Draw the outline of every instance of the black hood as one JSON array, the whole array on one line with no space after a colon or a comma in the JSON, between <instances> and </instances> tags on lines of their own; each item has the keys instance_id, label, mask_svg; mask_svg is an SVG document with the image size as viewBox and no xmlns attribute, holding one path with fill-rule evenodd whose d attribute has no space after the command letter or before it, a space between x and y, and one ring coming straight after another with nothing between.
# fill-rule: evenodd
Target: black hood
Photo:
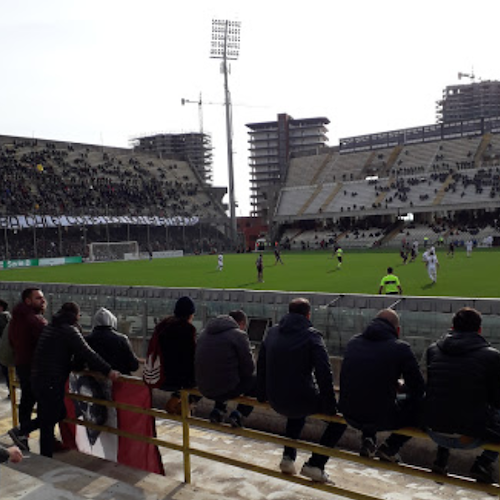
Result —
<instances>
[{"instance_id":1,"label":"black hood","mask_svg":"<svg viewBox=\"0 0 500 500\"><path fill-rule=\"evenodd\" d=\"M390 322L385 319L381 318L374 318L369 324L363 332L362 335L365 339L373 341L377 341L386 340L393 338L398 338L398 334L396 329Z\"/></svg>"},{"instance_id":2,"label":"black hood","mask_svg":"<svg viewBox=\"0 0 500 500\"><path fill-rule=\"evenodd\" d=\"M312 327L312 323L310 322L308 318L300 314L294 313L288 313L280 320L279 325L279 329L280 333L289 334L293 335L298 333L302 334L305 329Z\"/></svg>"},{"instance_id":3,"label":"black hood","mask_svg":"<svg viewBox=\"0 0 500 500\"><path fill-rule=\"evenodd\" d=\"M462 355L465 353L491 346L478 332L468 332L454 331L452 330L441 339L437 343L438 348L443 352L450 355Z\"/></svg>"}]
</instances>

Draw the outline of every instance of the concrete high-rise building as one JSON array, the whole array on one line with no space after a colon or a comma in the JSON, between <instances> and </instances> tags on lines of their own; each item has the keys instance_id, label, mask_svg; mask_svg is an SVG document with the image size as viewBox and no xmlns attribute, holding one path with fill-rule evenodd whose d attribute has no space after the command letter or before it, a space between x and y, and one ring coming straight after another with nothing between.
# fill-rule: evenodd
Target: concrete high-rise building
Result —
<instances>
[{"instance_id":1,"label":"concrete high-rise building","mask_svg":"<svg viewBox=\"0 0 500 500\"><path fill-rule=\"evenodd\" d=\"M294 119L286 114L278 114L277 121L271 122L252 123L246 125L249 129L249 161L251 172L251 215L265 218L269 220L272 216L279 192L286 180L290 158L299 153L307 152L311 154L316 154L327 145L326 126L330 121L324 117L301 119Z\"/></svg>"},{"instance_id":2,"label":"concrete high-rise building","mask_svg":"<svg viewBox=\"0 0 500 500\"><path fill-rule=\"evenodd\" d=\"M442 100L438 101L437 120L442 123L457 122L487 117L495 117L500 116L500 81L482 81L473 83L447 86L444 90Z\"/></svg>"},{"instance_id":3,"label":"concrete high-rise building","mask_svg":"<svg viewBox=\"0 0 500 500\"><path fill-rule=\"evenodd\" d=\"M177 159L188 162L194 170L198 172L203 182L210 185L212 182L212 150L211 137L203 133L180 133L178 134L159 134L143 137L138 137L133 140L134 150L143 153L149 153L161 158Z\"/></svg>"}]
</instances>

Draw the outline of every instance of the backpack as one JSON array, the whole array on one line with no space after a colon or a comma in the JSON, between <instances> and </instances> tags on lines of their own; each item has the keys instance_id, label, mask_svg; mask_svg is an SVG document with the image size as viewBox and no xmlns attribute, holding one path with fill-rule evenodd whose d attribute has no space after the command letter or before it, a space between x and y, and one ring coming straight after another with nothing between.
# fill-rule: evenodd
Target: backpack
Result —
<instances>
[{"instance_id":1,"label":"backpack","mask_svg":"<svg viewBox=\"0 0 500 500\"><path fill-rule=\"evenodd\" d=\"M159 338L159 333L158 329L155 329L149 343L143 371L143 379L146 385L147 385L151 388L161 388L164 382L163 361L163 356L160 345Z\"/></svg>"}]
</instances>

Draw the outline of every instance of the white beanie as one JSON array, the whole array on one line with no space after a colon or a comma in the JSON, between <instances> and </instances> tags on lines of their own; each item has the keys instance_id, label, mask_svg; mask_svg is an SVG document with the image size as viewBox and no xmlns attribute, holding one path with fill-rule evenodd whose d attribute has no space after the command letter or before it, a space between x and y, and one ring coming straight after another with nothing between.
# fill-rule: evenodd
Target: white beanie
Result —
<instances>
[{"instance_id":1,"label":"white beanie","mask_svg":"<svg viewBox=\"0 0 500 500\"><path fill-rule=\"evenodd\" d=\"M101 307L94 316L93 321L94 327L101 326L110 326L115 329L117 328L117 320L116 316L111 313L108 309Z\"/></svg>"}]
</instances>

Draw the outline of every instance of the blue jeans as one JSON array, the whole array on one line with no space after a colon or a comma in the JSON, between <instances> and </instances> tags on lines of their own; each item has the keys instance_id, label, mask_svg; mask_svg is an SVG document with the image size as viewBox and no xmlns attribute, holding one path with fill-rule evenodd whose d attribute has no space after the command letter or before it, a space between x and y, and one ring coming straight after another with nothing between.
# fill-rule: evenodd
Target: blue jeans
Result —
<instances>
[{"instance_id":1,"label":"blue jeans","mask_svg":"<svg viewBox=\"0 0 500 500\"><path fill-rule=\"evenodd\" d=\"M491 413L487 423L485 431L486 437L482 438L477 437L473 437L472 441L464 441L462 437L458 436L456 437L436 432L430 429L426 429L426 431L431 438L438 446L438 454L440 449L455 449L470 450L481 446L488 441L498 441L500 434L500 410L493 410ZM491 450L484 450L480 456L481 460L483 461L492 463L497 460L499 453Z\"/></svg>"}]
</instances>

